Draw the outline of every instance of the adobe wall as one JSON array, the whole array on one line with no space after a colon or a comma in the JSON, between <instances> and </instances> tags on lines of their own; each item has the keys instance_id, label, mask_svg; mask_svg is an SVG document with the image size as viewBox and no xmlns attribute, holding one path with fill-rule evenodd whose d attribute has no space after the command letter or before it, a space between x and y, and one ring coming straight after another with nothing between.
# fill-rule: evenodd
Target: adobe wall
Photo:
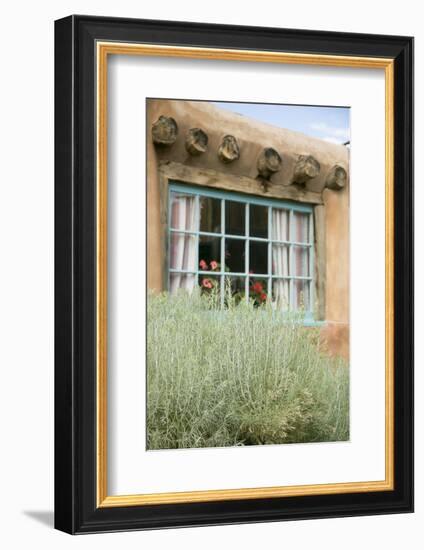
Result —
<instances>
[{"instance_id":1,"label":"adobe wall","mask_svg":"<svg viewBox=\"0 0 424 550\"><path fill-rule=\"evenodd\" d=\"M159 167L165 162L175 163L210 174L215 171L256 185L258 173L257 161L265 147L271 147L280 153L282 162L280 170L270 177L268 190L258 186L258 193L265 197L273 192L286 194L295 191L299 200L307 201L309 197L318 197L324 206L325 232L325 306L324 311L325 323L321 331L329 353L349 357L349 185L337 190L327 188L329 174L334 166L342 166L348 174L349 162L349 152L346 147L310 137L300 133L276 127L224 110L203 102L162 100L148 100L147 111L147 198L148 248L147 279L149 288L159 291L164 288L164 253L162 229ZM178 137L171 146L158 146L153 143L151 132L152 126L160 116L172 117L178 123ZM312 155L320 164L319 174L301 185L293 184L293 175L300 155ZM207 151L197 156L190 155L186 150L185 137L190 128L202 128L208 135ZM240 150L240 158L230 163L223 163L217 153L223 137L228 134L236 136Z\"/></svg>"},{"instance_id":2,"label":"adobe wall","mask_svg":"<svg viewBox=\"0 0 424 550\"><path fill-rule=\"evenodd\" d=\"M322 330L323 338L326 342L330 353L348 358L349 352L349 295L350 291L349 280L350 271L349 266L350 255L349 250L350 241L349 230L349 196L348 189L338 192L325 189L323 193L326 213L326 311L325 315L326 325Z\"/></svg>"}]
</instances>

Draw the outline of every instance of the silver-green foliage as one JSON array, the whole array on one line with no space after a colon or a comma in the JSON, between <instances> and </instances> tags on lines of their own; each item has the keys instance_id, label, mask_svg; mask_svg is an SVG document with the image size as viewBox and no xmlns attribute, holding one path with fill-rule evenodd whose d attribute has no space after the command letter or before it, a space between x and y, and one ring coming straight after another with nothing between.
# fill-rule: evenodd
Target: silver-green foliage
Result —
<instances>
[{"instance_id":1,"label":"silver-green foliage","mask_svg":"<svg viewBox=\"0 0 424 550\"><path fill-rule=\"evenodd\" d=\"M236 305L229 292L224 309L217 305L217 297L181 292L174 296L150 294L148 300L147 362L147 443L149 449L163 449L305 442L340 441L349 439L349 375L347 362L329 357L321 352L317 330L303 327L297 318L285 319L269 305L258 307L243 301Z\"/></svg>"}]
</instances>

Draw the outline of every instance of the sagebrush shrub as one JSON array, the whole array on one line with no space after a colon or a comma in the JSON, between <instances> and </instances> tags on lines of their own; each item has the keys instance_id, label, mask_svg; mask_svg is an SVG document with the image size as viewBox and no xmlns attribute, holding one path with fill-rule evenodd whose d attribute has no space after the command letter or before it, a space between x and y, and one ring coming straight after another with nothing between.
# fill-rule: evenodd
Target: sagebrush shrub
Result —
<instances>
[{"instance_id":1,"label":"sagebrush shrub","mask_svg":"<svg viewBox=\"0 0 424 550\"><path fill-rule=\"evenodd\" d=\"M235 304L230 295L225 299L225 309L221 309L217 296L194 293L190 296L182 291L173 296L150 294L148 298L147 359L147 449L162 449L333 441L340 441L349 439L349 371L345 361L326 356L321 349L316 328L304 328L298 316L284 317L267 303L259 307L251 302Z\"/></svg>"}]
</instances>

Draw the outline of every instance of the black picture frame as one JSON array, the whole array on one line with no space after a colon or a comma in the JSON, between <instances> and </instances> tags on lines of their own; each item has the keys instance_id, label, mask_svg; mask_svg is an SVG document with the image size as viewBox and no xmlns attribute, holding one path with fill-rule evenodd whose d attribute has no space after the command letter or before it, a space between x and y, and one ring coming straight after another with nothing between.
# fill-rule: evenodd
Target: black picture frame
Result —
<instances>
[{"instance_id":1,"label":"black picture frame","mask_svg":"<svg viewBox=\"0 0 424 550\"><path fill-rule=\"evenodd\" d=\"M55 528L72 534L173 527L256 522L409 512L413 511L413 41L411 37L361 34L141 20L73 15L55 22ZM139 506L97 507L96 452L96 123L96 44L98 40L279 52L306 53L327 55L390 58L394 60L394 340L394 490L369 492Z\"/></svg>"}]
</instances>

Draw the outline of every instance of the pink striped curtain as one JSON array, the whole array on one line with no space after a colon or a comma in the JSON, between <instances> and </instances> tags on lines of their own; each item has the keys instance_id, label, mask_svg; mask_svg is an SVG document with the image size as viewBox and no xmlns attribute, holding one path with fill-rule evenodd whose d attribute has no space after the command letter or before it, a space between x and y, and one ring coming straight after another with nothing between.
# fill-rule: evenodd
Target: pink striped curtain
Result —
<instances>
[{"instance_id":1,"label":"pink striped curtain","mask_svg":"<svg viewBox=\"0 0 424 550\"><path fill-rule=\"evenodd\" d=\"M187 233L178 233L172 232L171 236L170 263L170 267L177 270L196 271L196 237ZM176 230L193 231L197 230L196 223L197 219L196 212L196 202L194 196L177 195L172 198L171 215L171 227ZM196 281L196 277L194 273L172 273L170 280L170 292L174 293L181 288L190 292L194 289Z\"/></svg>"},{"instance_id":2,"label":"pink striped curtain","mask_svg":"<svg viewBox=\"0 0 424 550\"><path fill-rule=\"evenodd\" d=\"M293 265L290 265L290 249L288 245L274 243L272 249L272 274L283 277L293 276L302 277L309 277L309 249L305 246L293 246ZM294 242L307 244L309 240L309 214L294 213L293 235L290 234L289 212L285 210L273 209L272 214L272 240ZM293 283L293 303L291 303L289 279L273 279L273 297L276 307L281 310L288 310L290 306L294 310L302 308L309 309L309 282L295 279Z\"/></svg>"},{"instance_id":3,"label":"pink striped curtain","mask_svg":"<svg viewBox=\"0 0 424 550\"><path fill-rule=\"evenodd\" d=\"M273 274L280 276L289 276L289 249L288 245L282 244L273 244L272 251ZM273 209L272 214L272 235L274 240L285 241L289 241L289 212L285 210L281 210ZM278 309L285 310L289 308L289 279L274 279L273 284L273 291L274 303Z\"/></svg>"}]
</instances>

